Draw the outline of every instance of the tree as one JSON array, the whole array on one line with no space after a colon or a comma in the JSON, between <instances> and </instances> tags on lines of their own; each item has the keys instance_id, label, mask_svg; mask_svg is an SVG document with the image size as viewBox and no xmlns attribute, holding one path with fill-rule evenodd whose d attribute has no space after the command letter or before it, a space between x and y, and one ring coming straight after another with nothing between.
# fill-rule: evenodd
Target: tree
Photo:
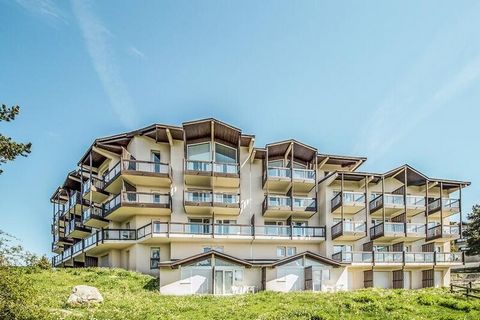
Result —
<instances>
[{"instance_id":1,"label":"tree","mask_svg":"<svg viewBox=\"0 0 480 320\"><path fill-rule=\"evenodd\" d=\"M477 204L472 207L472 213L468 214L469 224L467 230L463 233L467 239L467 245L468 249L466 253L469 255L476 255L480 254L480 205Z\"/></svg>"},{"instance_id":2,"label":"tree","mask_svg":"<svg viewBox=\"0 0 480 320\"><path fill-rule=\"evenodd\" d=\"M32 143L18 143L14 141L9 137L4 136L0 132L0 164L15 160L16 156L22 156L26 157L31 151ZM15 117L20 113L20 107L16 105L9 108L6 105L2 104L0 111L0 122L3 121L9 122L15 120ZM0 175L3 171L0 168Z\"/></svg>"}]
</instances>

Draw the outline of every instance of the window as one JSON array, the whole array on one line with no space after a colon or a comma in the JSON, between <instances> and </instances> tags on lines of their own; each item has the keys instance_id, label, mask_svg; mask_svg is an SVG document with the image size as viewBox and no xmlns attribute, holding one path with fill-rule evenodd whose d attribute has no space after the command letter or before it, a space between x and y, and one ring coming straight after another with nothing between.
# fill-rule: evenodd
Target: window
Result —
<instances>
[{"instance_id":1,"label":"window","mask_svg":"<svg viewBox=\"0 0 480 320\"><path fill-rule=\"evenodd\" d=\"M334 251L334 253L343 252L352 252L352 246L350 245L334 245L333 249Z\"/></svg>"},{"instance_id":2,"label":"window","mask_svg":"<svg viewBox=\"0 0 480 320\"><path fill-rule=\"evenodd\" d=\"M296 254L296 247L290 247L281 246L277 247L277 257L283 257L292 256Z\"/></svg>"},{"instance_id":3,"label":"window","mask_svg":"<svg viewBox=\"0 0 480 320\"><path fill-rule=\"evenodd\" d=\"M210 143L208 142L206 143L196 144L187 146L187 156L188 160L207 161L211 161L211 156Z\"/></svg>"},{"instance_id":4,"label":"window","mask_svg":"<svg viewBox=\"0 0 480 320\"><path fill-rule=\"evenodd\" d=\"M217 143L215 143L215 162L224 163L236 163L237 161L237 151L235 148L229 147L225 145Z\"/></svg>"},{"instance_id":5,"label":"window","mask_svg":"<svg viewBox=\"0 0 480 320\"><path fill-rule=\"evenodd\" d=\"M203 252L206 252L214 250L220 252L224 253L224 247L222 246L204 246L203 248Z\"/></svg>"},{"instance_id":6,"label":"window","mask_svg":"<svg viewBox=\"0 0 480 320\"><path fill-rule=\"evenodd\" d=\"M283 160L271 160L273 161L269 161L268 164L269 167L284 167L284 163Z\"/></svg>"},{"instance_id":7,"label":"window","mask_svg":"<svg viewBox=\"0 0 480 320\"><path fill-rule=\"evenodd\" d=\"M158 173L162 172L161 171L161 165L160 167L161 159L160 152L156 151L152 151L151 154L151 161L154 162L153 168L153 172Z\"/></svg>"},{"instance_id":8,"label":"window","mask_svg":"<svg viewBox=\"0 0 480 320\"><path fill-rule=\"evenodd\" d=\"M160 248L158 247L152 247L150 250L150 269L156 269L159 267L160 259Z\"/></svg>"}]
</instances>

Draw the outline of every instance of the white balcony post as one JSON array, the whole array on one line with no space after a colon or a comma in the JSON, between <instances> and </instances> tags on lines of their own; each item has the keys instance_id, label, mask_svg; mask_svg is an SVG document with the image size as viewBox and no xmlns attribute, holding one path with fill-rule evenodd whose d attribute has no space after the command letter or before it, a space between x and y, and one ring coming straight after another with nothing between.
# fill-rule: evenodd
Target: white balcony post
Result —
<instances>
[{"instance_id":1,"label":"white balcony post","mask_svg":"<svg viewBox=\"0 0 480 320\"><path fill-rule=\"evenodd\" d=\"M340 194L341 208L341 217L342 225L344 222L344 206L343 201L344 193L343 195L344 189L344 174L342 171L341 176L341 190Z\"/></svg>"}]
</instances>

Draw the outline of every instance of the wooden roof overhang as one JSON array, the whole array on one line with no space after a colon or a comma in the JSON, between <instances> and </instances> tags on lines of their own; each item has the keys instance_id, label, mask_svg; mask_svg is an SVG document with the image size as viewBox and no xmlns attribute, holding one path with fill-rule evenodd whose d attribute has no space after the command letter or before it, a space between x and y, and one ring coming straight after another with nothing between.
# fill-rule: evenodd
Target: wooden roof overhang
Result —
<instances>
[{"instance_id":1,"label":"wooden roof overhang","mask_svg":"<svg viewBox=\"0 0 480 320\"><path fill-rule=\"evenodd\" d=\"M375 173L359 172L350 172L336 171L329 174L319 181L319 184L324 183L328 181L328 185L335 181L339 181L343 178L344 181L357 182L361 182L367 179L368 183L373 183L375 184L381 181L382 177L382 174Z\"/></svg>"},{"instance_id":2,"label":"wooden roof overhang","mask_svg":"<svg viewBox=\"0 0 480 320\"><path fill-rule=\"evenodd\" d=\"M310 251L304 251L306 252L299 253L295 255L287 257L283 259L274 262L268 265L267 266L271 268L274 268L288 263L304 257L307 258L320 262L324 264L329 265L335 267L341 267L342 265L336 261L318 254L314 253Z\"/></svg>"},{"instance_id":3,"label":"wooden roof overhang","mask_svg":"<svg viewBox=\"0 0 480 320\"><path fill-rule=\"evenodd\" d=\"M304 164L311 163L315 160L315 156L317 155L317 149L297 141L293 139L267 144L265 148L265 157L268 153L268 160L272 160L284 158L288 154L293 154L293 158L294 160Z\"/></svg>"},{"instance_id":4,"label":"wooden roof overhang","mask_svg":"<svg viewBox=\"0 0 480 320\"><path fill-rule=\"evenodd\" d=\"M338 170L345 171L354 171L368 159L366 157L346 156L335 155L325 154L318 154L317 161L319 165L319 169L322 169L322 167L336 168L335 172Z\"/></svg>"},{"instance_id":5,"label":"wooden roof overhang","mask_svg":"<svg viewBox=\"0 0 480 320\"><path fill-rule=\"evenodd\" d=\"M182 123L185 136L185 141L188 143L199 143L214 140L225 144L231 147L237 148L241 145L242 135L241 130L218 120L211 118ZM244 143L251 144L247 136L243 136Z\"/></svg>"},{"instance_id":6,"label":"wooden roof overhang","mask_svg":"<svg viewBox=\"0 0 480 320\"><path fill-rule=\"evenodd\" d=\"M173 143L173 140L183 140L183 129L179 127L158 124L155 124L136 130L111 136L96 139L79 161L78 165L90 165L90 154L92 154L92 166L97 167L102 164L106 157L99 152L95 152L95 147L120 155L122 152L122 148L126 148L134 136L145 136L155 140L157 142Z\"/></svg>"},{"instance_id":7,"label":"wooden roof overhang","mask_svg":"<svg viewBox=\"0 0 480 320\"><path fill-rule=\"evenodd\" d=\"M252 267L252 263L249 262L215 250L205 252L182 259L180 259L175 261L163 262L159 264L159 267L170 267L171 269L175 269L185 264L189 264L207 259L213 257L217 257L230 262L247 267L248 268Z\"/></svg>"}]
</instances>

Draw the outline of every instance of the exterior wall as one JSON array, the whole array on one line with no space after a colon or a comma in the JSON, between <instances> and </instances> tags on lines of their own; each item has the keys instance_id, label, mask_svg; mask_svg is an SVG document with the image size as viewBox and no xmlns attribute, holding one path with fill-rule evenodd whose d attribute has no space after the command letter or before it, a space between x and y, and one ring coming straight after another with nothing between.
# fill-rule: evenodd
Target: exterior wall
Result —
<instances>
[{"instance_id":1,"label":"exterior wall","mask_svg":"<svg viewBox=\"0 0 480 320\"><path fill-rule=\"evenodd\" d=\"M367 236L357 240L332 240L331 229L339 215L331 212L331 201L335 194L341 190L340 181L321 183L303 196L317 196L317 212L309 218L301 219L293 219L293 221L307 221L308 226L326 226L326 240L294 240L227 239L191 237L162 239L152 239L103 251L96 251L89 256L98 257L98 266L103 267L118 267L158 276L158 269L150 269L150 260L151 248L160 248L160 261L167 262L186 258L204 252L204 247L222 247L224 253L235 257L252 261L273 261L283 258L277 256L277 246L295 247L297 253L309 251L331 259L334 252L334 245L351 245L354 251L363 251L363 244L370 242L370 230L372 217L368 216L365 208L353 214L344 214L345 218L367 222ZM262 205L267 191L262 187L263 161L259 159L251 159L252 150L247 147L240 147L240 183L238 188L223 188L211 186L211 190L217 192L238 192L240 196L240 215L223 215L215 212L204 216L187 214L184 207L184 191L188 189L205 189L190 185L186 187L184 174L185 156L184 140L174 140L170 143L158 142L151 138L139 135L132 137L126 149L136 160L151 161L151 151L160 152L161 163L169 163L171 170L171 187L151 187L139 185L134 186L138 192L150 192L155 191L172 194L171 215L134 215L130 218L118 222L110 221L105 229L126 228L137 229L154 222L188 223L190 218L209 218L215 221L224 219L234 220L236 224L250 225L253 219L256 225L264 225L266 221L287 220L284 219L265 218L262 212ZM331 269L330 278L322 282L325 291L334 290L356 290L364 287L364 271L372 266L358 267L346 264L341 267ZM189 283L181 280L181 267L177 269L161 268L160 275L160 292L166 294L190 294L196 285L197 278ZM285 281L278 276L278 268L266 268L266 290L289 291L299 288L303 289L304 284L295 287L295 277L287 277ZM262 274L260 266L245 269L244 284L260 288L262 284ZM392 268L383 270L374 269L374 284L392 287L392 271L399 269ZM117 165L121 159L119 155L103 150L107 159L98 168L98 177ZM317 182L333 171L349 171L348 167L330 164L316 170ZM411 289L422 288L422 268L407 268L411 279ZM441 277L437 277L435 284L439 286L448 286L450 281L450 268L446 266L441 268ZM364 192L363 181L357 182L346 181L343 186L344 191ZM391 192L403 186L401 182L393 178L385 178L385 192ZM421 252L425 239L406 243L410 252ZM413 195L426 195L422 187L408 186L407 193ZM368 185L368 200L372 193L378 193L382 191L381 183ZM417 223L427 223L424 213L408 218L408 222ZM450 252L450 242L436 242L436 247L441 252ZM374 241L375 245L391 245L397 241ZM434 188L428 192L431 197L440 197L438 190ZM428 217L428 222L439 221L439 218ZM443 223L448 224L450 219L445 218ZM109 195L106 202L116 196Z\"/></svg>"}]
</instances>

